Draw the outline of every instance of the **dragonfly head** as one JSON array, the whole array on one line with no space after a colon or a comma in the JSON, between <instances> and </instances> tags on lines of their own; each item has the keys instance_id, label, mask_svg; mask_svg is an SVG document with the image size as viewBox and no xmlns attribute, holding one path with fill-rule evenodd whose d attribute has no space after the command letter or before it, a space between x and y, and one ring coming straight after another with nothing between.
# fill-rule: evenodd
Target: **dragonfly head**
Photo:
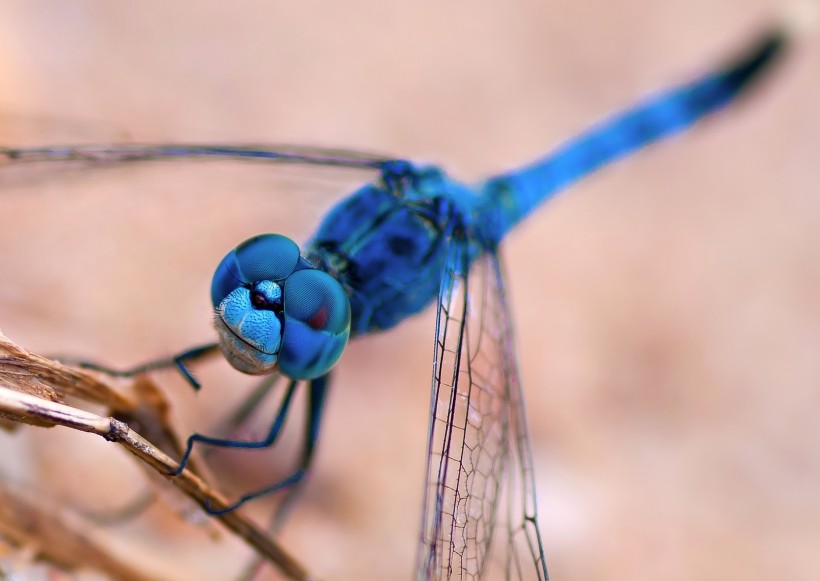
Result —
<instances>
[{"instance_id":1,"label":"dragonfly head","mask_svg":"<svg viewBox=\"0 0 820 581\"><path fill-rule=\"evenodd\" d=\"M351 311L348 297L339 282L327 273L313 268L301 257L298 246L289 238L275 234L263 234L247 240L229 252L218 266L212 281L211 294L221 349L233 367L247 374L266 374L278 367L284 375L293 379L311 379L326 374L339 359L350 335Z\"/></svg>"}]
</instances>

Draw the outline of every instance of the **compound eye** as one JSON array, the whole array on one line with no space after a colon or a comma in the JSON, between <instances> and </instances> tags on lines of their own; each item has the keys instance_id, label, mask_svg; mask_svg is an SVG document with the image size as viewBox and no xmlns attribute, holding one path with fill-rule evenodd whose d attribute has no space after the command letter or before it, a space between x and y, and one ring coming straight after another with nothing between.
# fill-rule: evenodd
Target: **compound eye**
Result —
<instances>
[{"instance_id":1,"label":"compound eye","mask_svg":"<svg viewBox=\"0 0 820 581\"><path fill-rule=\"evenodd\" d=\"M246 240L226 255L218 266L212 281L211 293L213 306L217 308L227 295L238 287L252 285L256 282L265 280L275 282L281 282L293 272L299 261L299 249L295 242L284 236L276 234L264 234Z\"/></svg>"},{"instance_id":2,"label":"compound eye","mask_svg":"<svg viewBox=\"0 0 820 581\"><path fill-rule=\"evenodd\" d=\"M279 354L279 367L285 375L294 379L311 379L327 373L338 361L347 343L350 334L351 314L349 299L340 283L326 272L306 268L291 274L283 285L284 320L281 350Z\"/></svg>"}]
</instances>

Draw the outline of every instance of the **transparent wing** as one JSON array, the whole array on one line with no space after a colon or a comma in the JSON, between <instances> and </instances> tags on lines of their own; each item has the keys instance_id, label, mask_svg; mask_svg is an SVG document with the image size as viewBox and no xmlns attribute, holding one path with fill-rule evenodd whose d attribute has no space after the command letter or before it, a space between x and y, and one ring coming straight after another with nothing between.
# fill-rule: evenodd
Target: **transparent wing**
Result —
<instances>
[{"instance_id":1,"label":"transparent wing","mask_svg":"<svg viewBox=\"0 0 820 581\"><path fill-rule=\"evenodd\" d=\"M214 172L225 174L224 167L233 165L234 174L243 173L237 180L238 191L250 191L257 182L269 191L298 191L310 186L311 193L317 193L327 186L338 186L337 190L329 198L348 193L351 187L357 187L395 163L406 163L387 156L350 150L267 144L144 144L102 143L81 145L52 145L41 147L0 147L0 187L5 195L20 187L35 187L42 193L44 185L83 179L97 179L100 185L108 172L108 191L117 191L116 178L128 183L136 174L141 181L144 175L152 175L166 187L185 188L200 195L210 188L195 184L197 175L202 175L201 183L209 183ZM141 187L142 192L159 188ZM192 177L184 179L179 178L186 173ZM253 182L254 176L263 176Z\"/></svg>"},{"instance_id":2,"label":"transparent wing","mask_svg":"<svg viewBox=\"0 0 820 581\"><path fill-rule=\"evenodd\" d=\"M155 280L173 298L209 297L208 286L200 281L210 278L221 257L243 240L260 232L283 231L296 238L308 229L299 225L317 222L306 214L378 177L379 172L390 164L390 158L359 152L292 146L156 144L152 145L107 144L24 148L0 147L0 214L15 220L0 230L0 246L10 251L0 256L0 271L14 273L16 283L0 287L0 310L18 311L21 303L34 315L38 309L27 288L43 285L42 272L60 280L51 296L88 292L86 318L106 318L95 308L91 291L117 296L116 282L132 277L144 286ZM173 309L163 310L165 301L143 292L140 305L158 319L174 320ZM111 364L102 357L90 354L82 356L114 368L129 369L142 366L131 363ZM179 284L180 272L197 285L186 289ZM182 350L169 339L160 349ZM167 367L162 361L158 366L153 357L148 368ZM205 313L213 309L208 303L198 312ZM164 160L175 163L139 163ZM160 342L168 335L156 332Z\"/></svg>"},{"instance_id":3,"label":"transparent wing","mask_svg":"<svg viewBox=\"0 0 820 581\"><path fill-rule=\"evenodd\" d=\"M548 579L537 520L532 464L517 366L513 350L513 336L498 256L493 250L474 261L467 276L468 246L454 237L442 277L437 317L428 460L417 577L421 579ZM496 530L496 522L505 524Z\"/></svg>"},{"instance_id":4,"label":"transparent wing","mask_svg":"<svg viewBox=\"0 0 820 581\"><path fill-rule=\"evenodd\" d=\"M77 145L24 148L0 147L0 160L3 164L29 162L62 161L101 163L114 163L168 159L212 159L216 158L330 166L370 169L381 169L384 164L394 160L389 157L347 150L315 148L287 145L229 145L165 144L103 144L99 145Z\"/></svg>"}]
</instances>

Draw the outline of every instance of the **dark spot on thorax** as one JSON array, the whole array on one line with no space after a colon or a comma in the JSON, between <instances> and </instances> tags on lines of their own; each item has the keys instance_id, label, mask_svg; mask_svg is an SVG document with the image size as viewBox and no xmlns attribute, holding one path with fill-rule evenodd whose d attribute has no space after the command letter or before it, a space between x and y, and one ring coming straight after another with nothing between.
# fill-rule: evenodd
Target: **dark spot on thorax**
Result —
<instances>
[{"instance_id":1,"label":"dark spot on thorax","mask_svg":"<svg viewBox=\"0 0 820 581\"><path fill-rule=\"evenodd\" d=\"M388 240L388 246L391 252L396 256L404 256L412 254L415 251L416 245L415 241L411 238L404 236L391 236Z\"/></svg>"}]
</instances>

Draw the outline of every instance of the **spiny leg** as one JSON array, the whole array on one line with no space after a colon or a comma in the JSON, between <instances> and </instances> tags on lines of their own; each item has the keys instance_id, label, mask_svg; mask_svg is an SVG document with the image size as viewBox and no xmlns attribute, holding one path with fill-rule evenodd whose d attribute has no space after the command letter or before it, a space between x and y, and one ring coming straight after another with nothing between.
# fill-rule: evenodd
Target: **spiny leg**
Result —
<instances>
[{"instance_id":1,"label":"spiny leg","mask_svg":"<svg viewBox=\"0 0 820 581\"><path fill-rule=\"evenodd\" d=\"M198 442L212 446L229 448L250 449L266 448L272 445L278 436L288 412L298 381L291 380L267 436L263 440L255 441L243 441L209 437L196 433L189 436L185 452L177 469L169 473L173 476L177 476L183 472L190 458L194 444Z\"/></svg>"},{"instance_id":2,"label":"spiny leg","mask_svg":"<svg viewBox=\"0 0 820 581\"><path fill-rule=\"evenodd\" d=\"M74 510L84 518L97 525L103 527L120 525L131 521L141 516L150 508L154 505L158 498L157 492L150 488L142 491L135 499L129 501L125 506L115 509L111 512L91 511L84 508L75 508Z\"/></svg>"},{"instance_id":3,"label":"spiny leg","mask_svg":"<svg viewBox=\"0 0 820 581\"><path fill-rule=\"evenodd\" d=\"M306 424L306 439L299 467L288 477L272 485L244 495L235 503L223 509L214 509L208 505L204 506L208 513L214 515L220 515L237 509L246 502L289 487L294 487L278 508L273 520L273 525L278 527L291 506L299 487L294 486L303 480L307 474L310 467L318 438L325 398L329 384L329 375L325 375L310 381L309 390L308 420ZM266 447L272 444L281 427L283 409L289 405L289 400L297 383L292 380L288 388L282 407L274 420L269 436L264 441L266 445L258 445L262 442L247 443L239 442L240 446L230 447L255 448Z\"/></svg>"},{"instance_id":4,"label":"spiny leg","mask_svg":"<svg viewBox=\"0 0 820 581\"><path fill-rule=\"evenodd\" d=\"M104 373L112 377L131 377L148 372L176 367L195 390L200 389L201 385L188 369L185 363L207 357L218 351L219 347L218 343L208 343L188 349L170 357L153 360L125 370L115 369L92 361L78 360L68 357L57 356L53 358L67 364Z\"/></svg>"},{"instance_id":5,"label":"spiny leg","mask_svg":"<svg viewBox=\"0 0 820 581\"><path fill-rule=\"evenodd\" d=\"M215 430L216 433L227 434L233 433L237 428L245 423L253 412L258 408L261 403L270 393L272 389L282 377L281 373L277 370L261 380L247 398L243 400L230 416L223 422L219 429Z\"/></svg>"},{"instance_id":6,"label":"spiny leg","mask_svg":"<svg viewBox=\"0 0 820 581\"><path fill-rule=\"evenodd\" d=\"M247 420L250 415L270 392L272 388L282 376L277 372L262 379L247 398L240 404L224 423L221 429L215 430L215 433L230 434ZM84 511L85 516L96 523L104 526L117 525L131 520L140 516L152 506L158 498L157 492L149 489L130 502L124 507L110 513L91 513Z\"/></svg>"},{"instance_id":7,"label":"spiny leg","mask_svg":"<svg viewBox=\"0 0 820 581\"><path fill-rule=\"evenodd\" d=\"M305 479L302 479L289 488L286 495L279 504L269 522L266 530L272 535L276 535L289 515L291 510L297 503L299 497L304 488ZM264 558L255 556L245 567L235 581L252 581L260 571L266 562ZM228 423L229 425L239 418L241 412L249 404L251 399L255 399L258 392L262 391L263 385L259 385L252 396L237 411ZM315 437L312 426L316 422L306 422L305 442L308 442ZM314 397L313 390L310 395L312 401ZM323 398L324 394L318 396Z\"/></svg>"},{"instance_id":8,"label":"spiny leg","mask_svg":"<svg viewBox=\"0 0 820 581\"><path fill-rule=\"evenodd\" d=\"M324 409L324 404L330 383L330 375L322 377L323 382L311 381L309 388L309 401L308 416L305 426L305 436L301 467L307 474L312 460L321 425L321 419ZM296 503L303 488L304 479L288 490L287 495L282 499L275 512L268 527L269 532L275 533L280 529Z\"/></svg>"}]
</instances>

